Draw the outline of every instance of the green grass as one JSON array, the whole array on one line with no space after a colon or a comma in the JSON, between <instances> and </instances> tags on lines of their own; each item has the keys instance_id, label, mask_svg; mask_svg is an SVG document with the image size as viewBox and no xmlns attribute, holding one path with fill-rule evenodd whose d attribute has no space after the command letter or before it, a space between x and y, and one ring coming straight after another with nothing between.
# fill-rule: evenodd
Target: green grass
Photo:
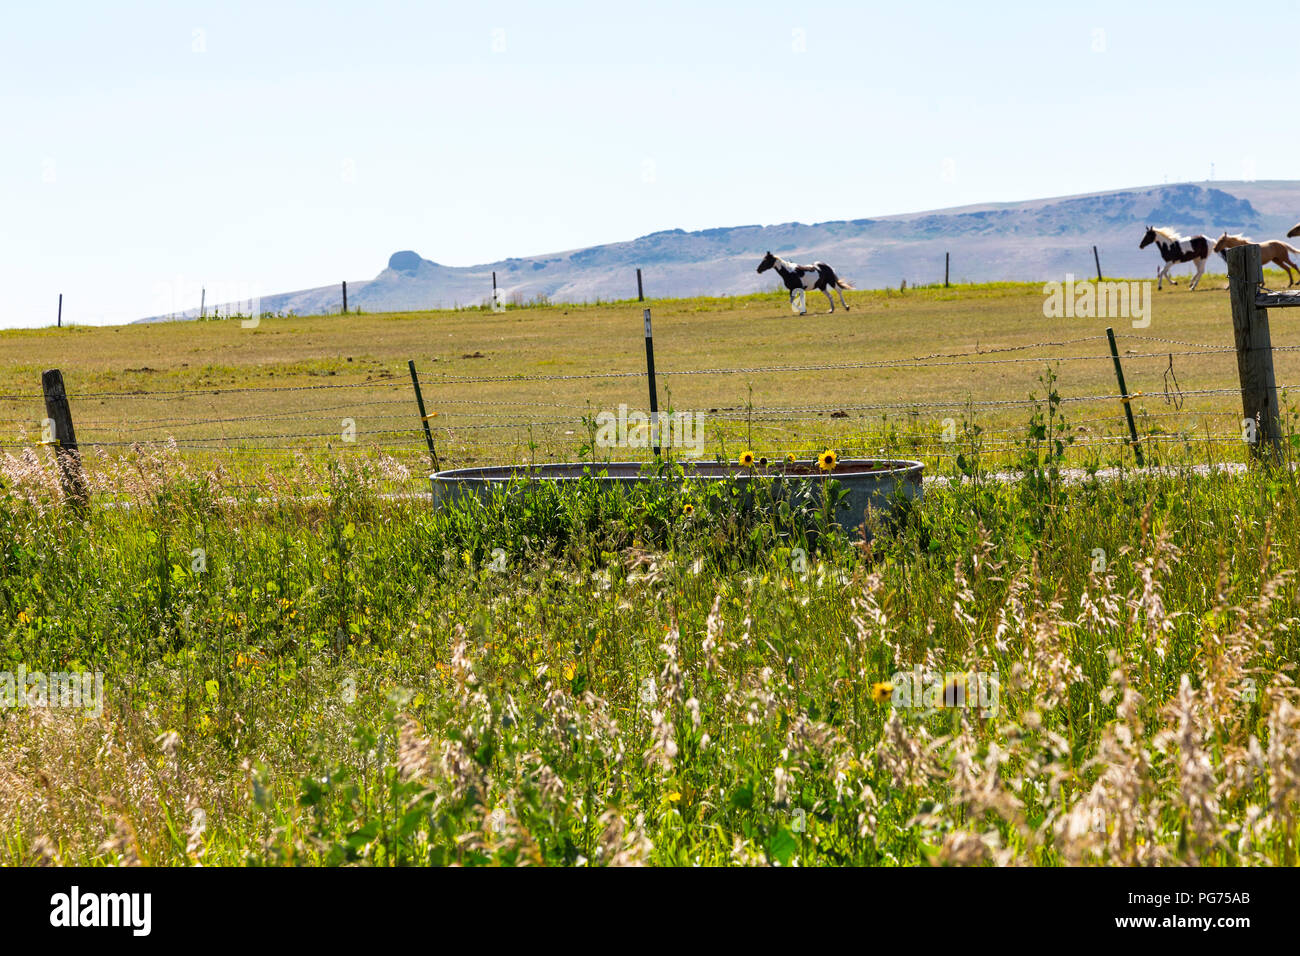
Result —
<instances>
[{"instance_id":1,"label":"green grass","mask_svg":"<svg viewBox=\"0 0 1300 956\"><path fill-rule=\"evenodd\" d=\"M8 669L104 671L104 714L17 708L0 713L0 861L94 864L686 864L912 865L941 862L1295 864L1300 715L1295 708L1296 592L1285 563L1300 550L1300 515L1291 471L1259 468L1238 477L1175 474L1062 484L1050 446L1032 440L1022 451L1023 481L995 483L979 468L878 527L870 544L831 533L815 514L772 514L731 486L624 494L542 491L434 512L424 502L384 499L364 465L302 471L278 499L259 508L223 504L211 484L144 468L132 508L93 508L83 516L10 496L0 499L0 653ZM998 675L996 713L941 706L930 712L873 700L873 686L914 668Z\"/></svg>"},{"instance_id":2,"label":"green grass","mask_svg":"<svg viewBox=\"0 0 1300 956\"><path fill-rule=\"evenodd\" d=\"M0 672L102 672L103 712L0 706L0 862L91 864L657 864L918 865L932 863L1295 865L1300 774L1293 563L1300 541L1290 435L1281 466L1211 474L1190 466L1244 458L1237 395L1190 396L1181 411L1163 403L1164 338L1223 346L1232 340L1222 281L1207 277L1203 293L1161 292L1149 330L1117 330L1148 456L1166 470L1134 472L1117 401L1069 402L1115 390L1104 339L1055 349L1019 347L1098 335L1105 321L1044 319L1038 283L852 293L852 313L794 319L780 296L652 301L663 405L711 415L706 456L734 460L745 447L776 460L793 450L916 456L946 481L863 536L836 532L819 508L835 479L819 479L784 507L743 485L648 484L635 493L603 492L590 483L432 510L405 361L418 360L445 464L580 458L594 412L644 401L639 303L267 320L251 331L232 321L0 333L0 407L13 430L0 457ZM42 367L63 368L95 496L84 513L62 504L48 450L34 445L43 413L35 385ZM902 707L903 686L881 687L914 670L998 679L996 708ZM1022 363L683 375L689 369L890 362L978 348ZM1237 374L1231 352L1175 358L1182 389L1233 388ZM957 403L943 409L858 409L900 400ZM1295 371L1293 352L1275 354L1279 383ZM322 384L360 387L280 392L260 388ZM628 378L530 378L615 371ZM356 421L358 442L341 441L341 419ZM1048 362L1096 350L1100 360Z\"/></svg>"}]
</instances>

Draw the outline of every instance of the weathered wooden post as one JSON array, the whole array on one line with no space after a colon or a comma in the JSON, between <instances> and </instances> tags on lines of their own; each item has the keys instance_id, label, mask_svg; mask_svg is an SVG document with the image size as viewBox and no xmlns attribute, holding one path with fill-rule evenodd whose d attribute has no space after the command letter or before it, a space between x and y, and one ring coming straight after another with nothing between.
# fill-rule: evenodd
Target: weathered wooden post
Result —
<instances>
[{"instance_id":1,"label":"weathered wooden post","mask_svg":"<svg viewBox=\"0 0 1300 956\"><path fill-rule=\"evenodd\" d=\"M949 275L950 253L945 252L945 272L944 287L949 288Z\"/></svg>"},{"instance_id":2,"label":"weathered wooden post","mask_svg":"<svg viewBox=\"0 0 1300 956\"><path fill-rule=\"evenodd\" d=\"M1094 260L1095 262L1098 282L1103 281L1102 275L1102 271L1100 266L1098 250L1096 245L1093 245Z\"/></svg>"},{"instance_id":3,"label":"weathered wooden post","mask_svg":"<svg viewBox=\"0 0 1300 956\"><path fill-rule=\"evenodd\" d=\"M347 298L347 285L345 279L342 283L342 313L346 315L348 311Z\"/></svg>"},{"instance_id":4,"label":"weathered wooden post","mask_svg":"<svg viewBox=\"0 0 1300 956\"><path fill-rule=\"evenodd\" d=\"M42 383L47 419L46 424L47 440L53 448L61 486L65 498L78 507L84 506L88 498L88 494L69 406L61 371L57 369L51 369L42 373Z\"/></svg>"},{"instance_id":5,"label":"weathered wooden post","mask_svg":"<svg viewBox=\"0 0 1300 956\"><path fill-rule=\"evenodd\" d=\"M1243 435L1250 444L1255 457L1279 454L1281 449L1280 420L1267 309L1259 304L1263 276L1259 244L1250 243L1227 250L1232 315L1243 410Z\"/></svg>"},{"instance_id":6,"label":"weathered wooden post","mask_svg":"<svg viewBox=\"0 0 1300 956\"><path fill-rule=\"evenodd\" d=\"M61 327L61 318L62 310L63 294L60 292L58 300L57 327Z\"/></svg>"},{"instance_id":7,"label":"weathered wooden post","mask_svg":"<svg viewBox=\"0 0 1300 956\"><path fill-rule=\"evenodd\" d=\"M638 267L636 271L638 295L638 301L644 301L642 275L642 270Z\"/></svg>"}]
</instances>

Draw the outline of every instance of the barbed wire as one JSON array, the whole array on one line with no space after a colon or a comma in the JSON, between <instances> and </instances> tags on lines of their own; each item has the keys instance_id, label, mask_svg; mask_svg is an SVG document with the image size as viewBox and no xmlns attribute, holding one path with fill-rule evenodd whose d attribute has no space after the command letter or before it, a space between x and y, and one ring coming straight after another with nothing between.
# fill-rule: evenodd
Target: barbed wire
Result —
<instances>
[{"instance_id":1,"label":"barbed wire","mask_svg":"<svg viewBox=\"0 0 1300 956\"><path fill-rule=\"evenodd\" d=\"M970 444L960 439L945 440L915 436L898 436L890 441L877 441L868 436L840 436L826 435L826 442L817 447L817 452L829 447L873 446L881 452L897 452L928 448L939 449L951 454L965 450ZM83 448L173 446L180 450L187 450L251 455L266 454L290 457L307 452L301 446L270 444L251 445L214 448L210 446L192 447L183 442L144 441L146 442L80 443ZM1139 435L1139 443L1164 444L1206 443L1235 445L1244 443L1239 434L1196 436L1170 432ZM1071 436L1069 447L1087 447L1091 445L1131 444L1128 435ZM386 446L382 449L424 460L426 451L413 440L405 445ZM1018 438L980 438L975 441L979 446L1023 446L1029 439L1023 435ZM354 453L374 451L360 441L332 445L330 450ZM482 442L472 448L516 449L527 446L527 442ZM0 442L0 448L13 447L28 449L33 446ZM782 445L783 451L799 451Z\"/></svg>"},{"instance_id":2,"label":"barbed wire","mask_svg":"<svg viewBox=\"0 0 1300 956\"><path fill-rule=\"evenodd\" d=\"M1183 346L1201 350L1211 350L1219 347L1206 345L1202 343L1187 342L1187 341L1148 335L1127 335L1126 338L1130 338L1145 342L1158 342Z\"/></svg>"},{"instance_id":3,"label":"barbed wire","mask_svg":"<svg viewBox=\"0 0 1300 956\"><path fill-rule=\"evenodd\" d=\"M1103 361L1110 358L1109 354L994 359L956 362L951 360L987 355L1071 345L1106 338L1099 334L1072 339L968 350L964 352L936 352L904 359L879 361L685 369L665 369L658 372L659 377L817 371L942 367L1077 361ZM351 383L327 383L303 385L212 387L153 390L70 392L70 398L130 400L163 397L297 392L340 389L406 388L408 383L400 381L370 381ZM646 373L639 369L634 371L591 372L554 375L508 375L471 377L423 376L421 385L437 386L456 384L495 384L511 382L543 382L641 377ZM1234 346L1215 347L1150 336L1134 336L1139 341L1159 341L1193 347L1181 352L1125 353L1128 359L1234 353L1238 351ZM12 399L40 399L40 394L1 396ZM1273 352L1300 350L1300 346L1273 346Z\"/></svg>"},{"instance_id":4,"label":"barbed wire","mask_svg":"<svg viewBox=\"0 0 1300 956\"><path fill-rule=\"evenodd\" d=\"M221 395L247 393L272 393L343 389L410 388L410 381L372 381L352 383L330 383L309 385L213 387L157 390L132 390L128 392L68 392L69 399L113 399L168 398L185 395Z\"/></svg>"},{"instance_id":5,"label":"barbed wire","mask_svg":"<svg viewBox=\"0 0 1300 956\"><path fill-rule=\"evenodd\" d=\"M710 409L707 414L716 420L731 422L805 422L822 420L808 415L874 411L908 411L1027 407L1047 404L1045 396L1019 399L863 403L835 403L827 405L727 407L720 411ZM86 423L86 430L118 433L138 427L143 431L168 425L174 428L193 428L211 425L290 417L305 422L330 420L328 416L304 415L298 410L280 413L211 419L161 420L152 424L125 421L102 425ZM430 425L439 431L547 428L559 426L586 427L585 419L563 418L477 422L453 422ZM306 438L339 437L339 431L256 435L183 436L185 441L217 442L255 440L259 438ZM1057 400L1062 404L1121 402L1123 396L1116 394L1058 395ZM360 423L367 432L374 433L368 425L378 422L410 422L412 433L417 429L418 415L376 415L363 417ZM1182 390L1184 396L1239 394L1239 387ZM1144 412L1145 417L1169 416L1194 417L1206 414L1230 414L1222 411L1191 410L1186 412ZM1128 400L1159 399L1160 395L1133 392ZM379 434L405 434L408 428L378 429ZM457 414L481 416L488 413L463 412ZM167 439L141 439L146 442L163 442ZM663 412L665 418L675 413ZM129 446L131 441L117 443ZM1290 386L1278 385L1279 390Z\"/></svg>"},{"instance_id":6,"label":"barbed wire","mask_svg":"<svg viewBox=\"0 0 1300 956\"><path fill-rule=\"evenodd\" d=\"M78 441L78 447L122 447L162 445L180 445L252 441L316 439L324 438L333 440L342 444L353 444L354 442L343 438L339 431L319 433L309 433L197 437L129 440L123 441ZM380 430L366 435L371 438L387 435L404 435L411 442L417 441L413 430L409 433L405 430Z\"/></svg>"}]
</instances>

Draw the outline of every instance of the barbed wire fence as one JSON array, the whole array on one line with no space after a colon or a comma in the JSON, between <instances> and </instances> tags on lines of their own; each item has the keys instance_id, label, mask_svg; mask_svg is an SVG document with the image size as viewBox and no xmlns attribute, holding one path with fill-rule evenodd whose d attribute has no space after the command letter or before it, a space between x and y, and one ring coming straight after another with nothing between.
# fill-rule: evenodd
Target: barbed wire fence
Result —
<instances>
[{"instance_id":1,"label":"barbed wire fence","mask_svg":"<svg viewBox=\"0 0 1300 956\"><path fill-rule=\"evenodd\" d=\"M940 459L954 456L972 434L990 455L1009 454L1028 440L1027 419L1051 402L1064 419L1071 449L1086 453L1162 457L1170 448L1240 459L1253 436L1243 409L1247 368L1266 350L1270 379L1273 357L1300 351L1300 346L1243 341L1222 345L1123 331L1124 353L1117 352L1108 333L873 360L660 368L651 377L651 392L668 396L667 416L688 410L705 421L704 458L732 457L743 448L761 454L812 457L828 447L850 455ZM387 370L365 381L271 385L192 385L174 388L70 389L77 448L95 457L161 447L200 461L224 461L249 476L269 467L291 468L299 456L384 453L421 481L434 467L433 446L442 466L533 464L547 460L651 458L650 443L593 449L594 419L599 413L642 408L648 369L639 367L540 374L422 375L412 383ZM51 420L48 390L0 394L0 455L28 454L43 446L57 453L74 427ZM1090 387L1073 390L1060 380L1016 374L1035 365L1058 372L1113 361L1119 374L1115 389ZM924 394L912 400L888 399L880 375L926 373ZM775 379L777 390L753 401L754 384ZM980 385L959 390L948 384L959 372ZM785 389L817 396L813 401L783 401ZM864 379L827 383L827 376L859 373ZM421 416L415 392L424 389L428 412ZM1021 397L1006 397L1009 382L1022 383ZM691 383L681 402L672 391L681 382ZM1121 361L1136 389L1124 386ZM1237 377L1239 386L1218 385Z\"/></svg>"},{"instance_id":2,"label":"barbed wire fence","mask_svg":"<svg viewBox=\"0 0 1300 956\"><path fill-rule=\"evenodd\" d=\"M381 452L396 458L416 477L431 470L411 383L396 380L289 385L70 391L78 445L84 453L111 453L161 446L195 457L225 458L246 465L289 465L295 454ZM813 456L828 446L852 453L938 457L955 454L956 421L979 428L979 445L995 454L1025 443L1026 425L1006 423L1006 415L1043 407L1047 392L1021 398L956 397L930 400L738 403L728 379L812 375L825 372L961 370L979 375L982 367L1062 366L1113 360L1108 350L1089 354L1082 346L1104 342L1106 335L1096 335L876 361L659 369L655 375L660 389L682 379L714 379L704 394L733 396L730 404L693 403L712 428L707 457L741 445L773 453ZM558 374L424 376L419 381L428 396L432 436L445 466L476 463L515 464L530 452L571 457L591 436L593 415L612 410L607 401L566 401L541 398L560 383L645 380L643 368ZM1160 372L1140 370L1133 381L1162 380L1161 391L1058 393L1059 408L1084 410L1084 417L1067 417L1072 446L1081 449L1121 449L1132 441L1123 431L1124 403L1147 399L1139 440L1146 448L1240 444L1239 387L1194 388L1184 382L1169 390L1167 372L1180 359L1220 356L1236 361L1236 348L1136 334L1122 361L1130 367L1153 361ZM59 443L56 435L35 436L50 428L42 392L0 395L0 410L13 427L0 444L5 452ZM537 393L536 399L465 396L468 390L486 394L505 384ZM625 405L637 409L636 389L619 385ZM613 449L611 457L639 457L636 449ZM1300 351L1300 346L1278 346L1273 352Z\"/></svg>"},{"instance_id":3,"label":"barbed wire fence","mask_svg":"<svg viewBox=\"0 0 1300 956\"><path fill-rule=\"evenodd\" d=\"M212 446L238 451L243 443L257 443L245 451L300 447L301 441L321 439L345 445L352 443L340 430L231 432L218 427L219 434L188 435L187 430L256 422L292 422L300 426L315 421L334 423L351 419L321 413L385 407L409 411L364 415L368 437L419 445L419 419L411 397L375 399L253 414L210 417L171 416L116 419L78 419L77 428L94 430L96 437L79 441L80 447L126 447L164 443L182 448ZM580 425L583 419L571 412L594 409L590 403L439 398L434 416L450 414L460 419L487 418L491 421L459 421L439 429L445 444L453 445L459 431L540 429ZM1027 408L1043 404L1043 398L981 400L970 398L941 401L852 402L763 406L744 411L733 405L708 410L719 421L770 423L822 422L824 415L852 412L913 412L946 410ZM220 400L241 392L269 396L328 388L382 388L366 382L355 386L283 386L250 388L74 393L71 399L122 402L189 399ZM884 362L674 370L658 373L665 382L680 376L761 375L765 373L974 366L999 362ZM425 388L522 382L543 383L588 378L643 378L645 373L628 371L585 375L465 377L421 380ZM495 410L507 408L558 410L569 414L547 418L505 418ZM1059 396L1060 404L1121 402L1124 397L1116 393ZM1126 360L1214 354L1235 354L1228 348L1127 355ZM1057 365L1073 361L1108 360L1109 355L1092 356L1059 356L1022 360ZM1180 397L1236 395L1238 388L1180 389ZM0 402L40 406L42 394L0 395ZM1121 411L1115 415L1083 420L1074 424L1119 423ZM1145 419L1184 417L1177 411L1146 413ZM38 426L43 419L34 414L24 422L12 417L11 424ZM0 447L30 447L31 441L0 440ZM386 387L409 391L410 385L394 382ZM131 437L102 438L104 432ZM1162 436L1153 433L1145 437L1158 441ZM1211 414L1236 415L1225 409ZM1130 399L1148 394L1136 391ZM1019 429L1002 429L1007 435Z\"/></svg>"}]
</instances>

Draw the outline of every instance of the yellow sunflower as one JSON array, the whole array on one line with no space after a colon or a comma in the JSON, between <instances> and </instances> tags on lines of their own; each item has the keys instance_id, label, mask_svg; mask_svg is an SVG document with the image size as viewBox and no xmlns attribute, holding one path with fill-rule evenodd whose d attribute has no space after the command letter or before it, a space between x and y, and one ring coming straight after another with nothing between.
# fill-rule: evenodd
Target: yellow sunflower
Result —
<instances>
[{"instance_id":1,"label":"yellow sunflower","mask_svg":"<svg viewBox=\"0 0 1300 956\"><path fill-rule=\"evenodd\" d=\"M755 457L753 451L747 450L742 452L738 459L740 466L748 468L754 466Z\"/></svg>"},{"instance_id":2,"label":"yellow sunflower","mask_svg":"<svg viewBox=\"0 0 1300 956\"><path fill-rule=\"evenodd\" d=\"M872 700L878 703L882 703L890 700L894 689L892 684L887 682L881 683L873 683L871 691Z\"/></svg>"},{"instance_id":3,"label":"yellow sunflower","mask_svg":"<svg viewBox=\"0 0 1300 956\"><path fill-rule=\"evenodd\" d=\"M792 453L788 453L785 459L788 464L793 464L796 460L796 456Z\"/></svg>"},{"instance_id":4,"label":"yellow sunflower","mask_svg":"<svg viewBox=\"0 0 1300 956\"><path fill-rule=\"evenodd\" d=\"M822 471L828 472L833 471L837 463L837 457L833 450L825 450L819 457L819 466Z\"/></svg>"},{"instance_id":5,"label":"yellow sunflower","mask_svg":"<svg viewBox=\"0 0 1300 956\"><path fill-rule=\"evenodd\" d=\"M684 505L683 510L684 515L689 516L693 514L694 508L692 504L688 503Z\"/></svg>"}]
</instances>

